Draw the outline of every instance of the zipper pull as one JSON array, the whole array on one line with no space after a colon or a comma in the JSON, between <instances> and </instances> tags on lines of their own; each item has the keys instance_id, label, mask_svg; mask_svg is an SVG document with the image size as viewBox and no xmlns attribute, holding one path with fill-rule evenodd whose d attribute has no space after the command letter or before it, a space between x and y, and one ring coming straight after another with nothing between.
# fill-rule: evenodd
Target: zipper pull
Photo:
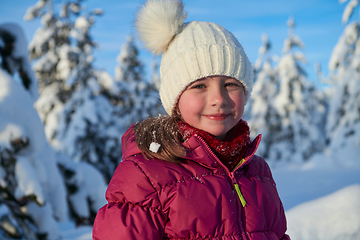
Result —
<instances>
[{"instance_id":1,"label":"zipper pull","mask_svg":"<svg viewBox=\"0 0 360 240\"><path fill-rule=\"evenodd\" d=\"M245 162L245 158L244 158L240 160L237 165L233 168L232 172L234 172L241 164Z\"/></svg>"},{"instance_id":2,"label":"zipper pull","mask_svg":"<svg viewBox=\"0 0 360 240\"><path fill-rule=\"evenodd\" d=\"M234 186L239 198L241 203L244 208L246 204L246 201L243 195L242 194L238 184L236 183L234 183Z\"/></svg>"}]
</instances>

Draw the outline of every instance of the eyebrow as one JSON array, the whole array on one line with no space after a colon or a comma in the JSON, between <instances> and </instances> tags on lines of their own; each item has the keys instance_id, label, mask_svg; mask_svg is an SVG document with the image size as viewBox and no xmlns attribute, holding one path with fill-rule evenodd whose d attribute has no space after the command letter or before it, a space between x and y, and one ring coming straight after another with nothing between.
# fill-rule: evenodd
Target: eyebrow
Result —
<instances>
[{"instance_id":1,"label":"eyebrow","mask_svg":"<svg viewBox=\"0 0 360 240\"><path fill-rule=\"evenodd\" d=\"M198 83L203 81L207 79L200 79L198 80L197 80L189 84L188 86L191 86Z\"/></svg>"}]
</instances>

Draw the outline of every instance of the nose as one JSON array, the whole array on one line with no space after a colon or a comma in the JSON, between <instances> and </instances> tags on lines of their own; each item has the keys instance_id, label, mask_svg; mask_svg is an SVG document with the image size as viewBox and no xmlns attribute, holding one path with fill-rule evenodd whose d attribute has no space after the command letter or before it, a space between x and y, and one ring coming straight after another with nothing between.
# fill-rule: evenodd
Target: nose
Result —
<instances>
[{"instance_id":1,"label":"nose","mask_svg":"<svg viewBox=\"0 0 360 240\"><path fill-rule=\"evenodd\" d=\"M226 104L228 103L227 94L227 90L219 86L216 86L211 89L209 97L210 99L210 104L211 106L220 107L226 106Z\"/></svg>"}]
</instances>

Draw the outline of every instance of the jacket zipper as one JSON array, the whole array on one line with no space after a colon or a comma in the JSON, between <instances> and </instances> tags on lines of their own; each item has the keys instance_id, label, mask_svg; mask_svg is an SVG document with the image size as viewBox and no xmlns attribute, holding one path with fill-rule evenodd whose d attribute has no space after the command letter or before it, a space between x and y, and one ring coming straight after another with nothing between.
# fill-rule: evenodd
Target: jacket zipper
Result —
<instances>
[{"instance_id":1,"label":"jacket zipper","mask_svg":"<svg viewBox=\"0 0 360 240\"><path fill-rule=\"evenodd\" d=\"M213 152L204 140L199 136L195 134L194 136L196 136L203 144L208 151L212 156L225 170L232 181L233 185L238 197L238 199L240 203L244 208L246 204L245 198L243 196L234 176L234 172L241 164L245 162L245 159L242 159L235 167L232 171L229 171L229 170L218 158ZM239 224L242 236L243 239L246 240L247 238L246 236L244 227L242 223L241 216L240 207L238 210L238 216Z\"/></svg>"},{"instance_id":2,"label":"jacket zipper","mask_svg":"<svg viewBox=\"0 0 360 240\"><path fill-rule=\"evenodd\" d=\"M236 181L233 181L234 187L241 203L244 208L246 205L246 201L241 191L239 186ZM244 158L239 161L239 162L230 173L233 178L235 179L234 175L233 177L233 171L234 173L236 169L245 162L245 159Z\"/></svg>"}]
</instances>

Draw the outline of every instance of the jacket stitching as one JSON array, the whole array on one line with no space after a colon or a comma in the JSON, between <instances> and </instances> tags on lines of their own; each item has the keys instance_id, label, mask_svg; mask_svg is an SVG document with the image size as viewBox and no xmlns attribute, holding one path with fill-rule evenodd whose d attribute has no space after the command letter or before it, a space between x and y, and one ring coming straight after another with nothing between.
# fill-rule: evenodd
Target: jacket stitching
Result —
<instances>
[{"instance_id":1,"label":"jacket stitching","mask_svg":"<svg viewBox=\"0 0 360 240\"><path fill-rule=\"evenodd\" d=\"M244 177L247 178L254 178L265 179L269 181L274 184L275 184L275 182L272 178L261 175L245 175L239 174L238 176L242 178Z\"/></svg>"},{"instance_id":2,"label":"jacket stitching","mask_svg":"<svg viewBox=\"0 0 360 240\"><path fill-rule=\"evenodd\" d=\"M252 231L247 233L263 233L274 232L271 230L263 230L261 231Z\"/></svg>"},{"instance_id":3,"label":"jacket stitching","mask_svg":"<svg viewBox=\"0 0 360 240\"><path fill-rule=\"evenodd\" d=\"M172 185L184 182L188 180L191 180L196 179L201 182L201 180L197 178L199 178L207 176L212 176L223 175L227 175L224 173L204 173L206 174L198 175L194 176L180 179L179 180L168 183L161 187L159 187L158 191L160 191L164 189L165 188L172 186Z\"/></svg>"},{"instance_id":4,"label":"jacket stitching","mask_svg":"<svg viewBox=\"0 0 360 240\"><path fill-rule=\"evenodd\" d=\"M147 179L151 185L152 187L155 191L154 193L158 194L157 195L157 200L159 203L161 207L162 210L163 208L162 204L160 200L159 192L154 186L150 179L145 172L139 165L139 164L134 161L130 159L128 160L131 161L140 169ZM165 213L164 215L166 216Z\"/></svg>"},{"instance_id":5,"label":"jacket stitching","mask_svg":"<svg viewBox=\"0 0 360 240\"><path fill-rule=\"evenodd\" d=\"M131 205L135 207L139 207L149 209L155 212L155 211L160 213L164 215L161 210L157 209L158 208L151 207L147 205L143 205L139 203L134 203L130 202L125 199L124 200L117 202L113 202L116 204L126 204Z\"/></svg>"},{"instance_id":6,"label":"jacket stitching","mask_svg":"<svg viewBox=\"0 0 360 240\"><path fill-rule=\"evenodd\" d=\"M155 188L150 180L150 179L145 172L140 166L138 163L133 160L129 159L129 161L131 161L140 169L147 179L151 185L154 190L156 191L156 188Z\"/></svg>"},{"instance_id":7,"label":"jacket stitching","mask_svg":"<svg viewBox=\"0 0 360 240\"><path fill-rule=\"evenodd\" d=\"M219 236L210 237L200 238L169 238L172 240L192 240L207 239L214 239L212 240L218 239L222 239L230 237L238 236L242 236L241 235L240 233L236 234L230 234Z\"/></svg>"},{"instance_id":8,"label":"jacket stitching","mask_svg":"<svg viewBox=\"0 0 360 240\"><path fill-rule=\"evenodd\" d=\"M216 173L210 172L200 175L194 175L190 177L184 177L175 181L169 182L162 186L157 189L154 185L151 180L147 175L143 169L141 168L137 162L131 159L127 158L128 159L123 159L123 163L125 161L130 161L134 163L143 173L146 177L150 183L155 192L158 192L166 188L178 183L188 181L186 180L191 180L206 176L214 176L221 175L225 176L227 174L225 173ZM200 179L199 181L201 182Z\"/></svg>"}]
</instances>

